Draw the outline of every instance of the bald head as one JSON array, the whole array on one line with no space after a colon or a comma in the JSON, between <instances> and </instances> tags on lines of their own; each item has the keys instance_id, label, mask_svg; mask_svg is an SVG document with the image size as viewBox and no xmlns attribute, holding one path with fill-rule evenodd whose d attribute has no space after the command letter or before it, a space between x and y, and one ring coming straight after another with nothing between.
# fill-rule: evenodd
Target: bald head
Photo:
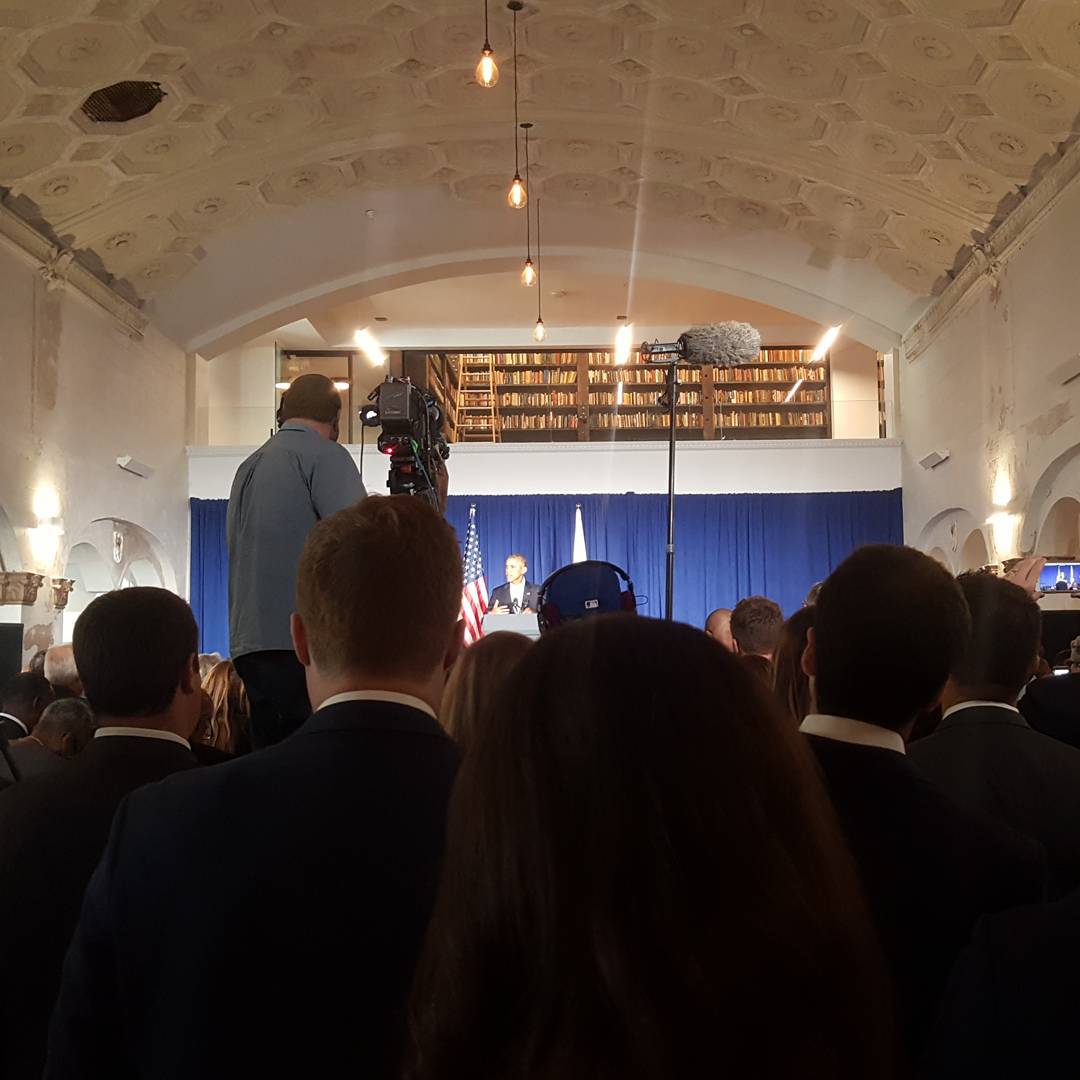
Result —
<instances>
[{"instance_id":1,"label":"bald head","mask_svg":"<svg viewBox=\"0 0 1080 1080\"><path fill-rule=\"evenodd\" d=\"M83 696L83 686L76 666L73 647L70 642L50 647L46 652L44 664L44 674L57 696L70 696L79 697Z\"/></svg>"},{"instance_id":2,"label":"bald head","mask_svg":"<svg viewBox=\"0 0 1080 1080\"><path fill-rule=\"evenodd\" d=\"M731 632L731 619L732 613L731 609L720 608L715 610L708 616L705 627L705 633L716 640L729 651L733 651L734 644Z\"/></svg>"}]
</instances>

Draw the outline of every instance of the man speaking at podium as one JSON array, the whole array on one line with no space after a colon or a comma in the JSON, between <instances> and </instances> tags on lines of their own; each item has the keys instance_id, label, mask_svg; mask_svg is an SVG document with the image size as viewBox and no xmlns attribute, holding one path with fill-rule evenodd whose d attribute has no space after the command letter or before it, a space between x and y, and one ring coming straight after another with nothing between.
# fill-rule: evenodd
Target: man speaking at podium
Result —
<instances>
[{"instance_id":1,"label":"man speaking at podium","mask_svg":"<svg viewBox=\"0 0 1080 1080\"><path fill-rule=\"evenodd\" d=\"M535 614L538 606L539 586L526 580L528 566L524 555L516 553L508 556L505 564L506 584L497 587L491 592L489 613L498 615L511 614Z\"/></svg>"}]
</instances>

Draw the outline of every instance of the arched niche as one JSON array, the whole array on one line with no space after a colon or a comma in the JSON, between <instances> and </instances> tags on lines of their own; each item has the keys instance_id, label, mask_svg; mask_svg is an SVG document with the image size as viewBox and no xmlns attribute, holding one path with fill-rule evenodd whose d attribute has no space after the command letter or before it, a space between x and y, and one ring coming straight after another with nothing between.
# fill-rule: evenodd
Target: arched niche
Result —
<instances>
[{"instance_id":1,"label":"arched niche","mask_svg":"<svg viewBox=\"0 0 1080 1080\"><path fill-rule=\"evenodd\" d=\"M1049 509L1039 529L1034 552L1040 555L1076 558L1080 553L1080 501L1069 496L1057 499Z\"/></svg>"},{"instance_id":2,"label":"arched niche","mask_svg":"<svg viewBox=\"0 0 1080 1080\"><path fill-rule=\"evenodd\" d=\"M952 567L948 557L943 549L939 547L934 547L927 552L928 555L937 561L952 573Z\"/></svg>"},{"instance_id":3,"label":"arched niche","mask_svg":"<svg viewBox=\"0 0 1080 1080\"><path fill-rule=\"evenodd\" d=\"M73 580L74 585L63 613L62 628L62 640L70 642L76 620L95 597L113 589L114 583L111 569L98 549L88 542L79 542L72 547L65 569L65 576Z\"/></svg>"},{"instance_id":4,"label":"arched niche","mask_svg":"<svg viewBox=\"0 0 1080 1080\"><path fill-rule=\"evenodd\" d=\"M953 572L960 564L960 554L964 541L975 531L979 530L978 521L970 511L961 507L951 507L938 512L928 520L920 532L914 546L923 552L932 553L935 549L944 555L943 563Z\"/></svg>"},{"instance_id":5,"label":"arched niche","mask_svg":"<svg viewBox=\"0 0 1080 1080\"><path fill-rule=\"evenodd\" d=\"M0 571L18 571L23 568L17 540L14 530L2 506L0 506Z\"/></svg>"},{"instance_id":6,"label":"arched niche","mask_svg":"<svg viewBox=\"0 0 1080 1080\"><path fill-rule=\"evenodd\" d=\"M1024 511L1024 521L1021 536L1021 550L1042 552L1046 550L1042 540L1045 523L1056 504L1063 499L1077 497L1080 493L1080 443L1069 447L1057 456L1044 470L1033 486L1031 494ZM1052 552L1052 554L1064 554L1064 552Z\"/></svg>"},{"instance_id":7,"label":"arched niche","mask_svg":"<svg viewBox=\"0 0 1080 1080\"><path fill-rule=\"evenodd\" d=\"M147 558L133 560L129 563L124 573L120 584L121 588L148 586L163 587L164 583L156 565Z\"/></svg>"},{"instance_id":8,"label":"arched niche","mask_svg":"<svg viewBox=\"0 0 1080 1080\"><path fill-rule=\"evenodd\" d=\"M991 561L985 537L981 529L975 529L966 538L960 550L959 567L962 571L978 569Z\"/></svg>"}]
</instances>

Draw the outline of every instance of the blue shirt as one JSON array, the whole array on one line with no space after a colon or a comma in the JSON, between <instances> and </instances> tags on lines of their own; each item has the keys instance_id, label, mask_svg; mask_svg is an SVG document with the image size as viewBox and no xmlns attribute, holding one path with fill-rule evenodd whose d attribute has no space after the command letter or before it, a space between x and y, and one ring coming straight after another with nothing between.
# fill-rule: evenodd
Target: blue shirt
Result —
<instances>
[{"instance_id":1,"label":"blue shirt","mask_svg":"<svg viewBox=\"0 0 1080 1080\"><path fill-rule=\"evenodd\" d=\"M316 522L358 502L366 493L355 463L347 449L296 421L287 421L276 434L241 464L233 481L227 515L229 562L229 604L231 655L235 657L267 650L292 650L290 615L295 609L296 578L299 559L309 531Z\"/></svg>"}]
</instances>

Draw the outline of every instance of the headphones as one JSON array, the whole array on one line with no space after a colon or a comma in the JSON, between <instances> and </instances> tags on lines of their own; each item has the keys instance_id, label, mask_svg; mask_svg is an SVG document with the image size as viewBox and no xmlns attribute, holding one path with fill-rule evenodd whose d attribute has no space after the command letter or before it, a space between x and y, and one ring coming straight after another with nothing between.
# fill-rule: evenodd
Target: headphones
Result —
<instances>
[{"instance_id":1,"label":"headphones","mask_svg":"<svg viewBox=\"0 0 1080 1080\"><path fill-rule=\"evenodd\" d=\"M538 623L542 633L568 622L597 615L618 612L636 613L636 603L633 584L626 572L614 564L606 561L589 560L572 564L554 572L541 587L538 600Z\"/></svg>"}]
</instances>

